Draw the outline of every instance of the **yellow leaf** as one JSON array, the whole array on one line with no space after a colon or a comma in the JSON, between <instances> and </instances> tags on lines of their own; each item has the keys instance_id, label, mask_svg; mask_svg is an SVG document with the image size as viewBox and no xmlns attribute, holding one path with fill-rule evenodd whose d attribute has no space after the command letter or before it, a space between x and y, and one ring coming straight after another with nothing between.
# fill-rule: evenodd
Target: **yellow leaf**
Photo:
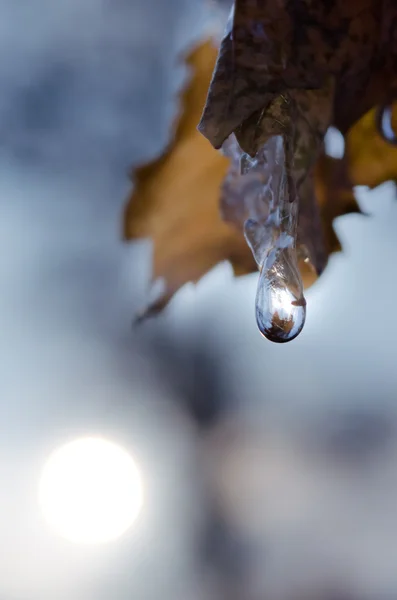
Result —
<instances>
[{"instance_id":1,"label":"yellow leaf","mask_svg":"<svg viewBox=\"0 0 397 600\"><path fill-rule=\"evenodd\" d=\"M349 165L349 174L352 181L355 185L366 185L372 188L388 180L397 180L397 147L392 145L384 140L379 133L376 126L375 110L371 110L354 125L347 134L346 143L346 154ZM397 104L393 106L392 121L393 131L397 131Z\"/></svg>"},{"instance_id":2,"label":"yellow leaf","mask_svg":"<svg viewBox=\"0 0 397 600\"><path fill-rule=\"evenodd\" d=\"M196 130L200 119L217 54L217 48L210 42L206 42L193 51L187 62L194 71L193 77L183 96L181 115L173 140L166 153L157 160L135 171L135 187L128 203L125 214L125 238L130 239L151 237L154 245L153 280L163 277L166 285L165 295L157 302L148 308L148 313L155 312L163 307L174 293L185 283L191 281L195 282L219 262L229 259L238 275L256 270L256 265L241 233L221 219L219 208L220 187L227 171L229 162L222 154L213 149L209 142Z\"/></svg>"}]
</instances>

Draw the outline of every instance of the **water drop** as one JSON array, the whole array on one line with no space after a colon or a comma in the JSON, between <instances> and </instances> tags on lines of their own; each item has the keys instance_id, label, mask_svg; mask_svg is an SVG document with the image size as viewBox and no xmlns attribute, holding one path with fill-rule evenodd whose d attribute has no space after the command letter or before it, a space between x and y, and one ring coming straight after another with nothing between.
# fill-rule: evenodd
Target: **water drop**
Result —
<instances>
[{"instance_id":1,"label":"water drop","mask_svg":"<svg viewBox=\"0 0 397 600\"><path fill-rule=\"evenodd\" d=\"M259 330L269 340L280 343L291 341L302 331L306 316L306 303L303 293L303 286L297 258L306 250L301 246L298 253L296 246L298 213L298 198L294 195L292 200L289 192L284 142L282 136L276 136L267 142L261 152L261 165L271 169L261 191L262 202L267 205L256 218L248 218L243 231L260 270L256 299L256 319Z\"/></svg>"},{"instance_id":2,"label":"water drop","mask_svg":"<svg viewBox=\"0 0 397 600\"><path fill-rule=\"evenodd\" d=\"M270 341L281 343L290 341L297 337L303 328L306 316L306 303L303 293L303 287L297 263L295 247L288 248L276 247L270 250L263 264L259 279L256 298L256 319L259 330Z\"/></svg>"},{"instance_id":3,"label":"water drop","mask_svg":"<svg viewBox=\"0 0 397 600\"><path fill-rule=\"evenodd\" d=\"M243 224L244 235L258 266L260 273L256 298L256 319L260 332L268 339L274 342L287 342L293 340L301 331L304 325L306 316L306 303L303 293L303 286L298 262L311 264L308 249L297 242L298 207L299 201L291 175L292 169L292 154L288 150L288 139L286 144L283 136L275 135L259 148L254 157L244 153L235 137L231 136L224 146L224 153L232 159L233 168L227 182L229 188L228 203L224 205L229 220ZM240 204L242 195L245 203Z\"/></svg>"}]
</instances>

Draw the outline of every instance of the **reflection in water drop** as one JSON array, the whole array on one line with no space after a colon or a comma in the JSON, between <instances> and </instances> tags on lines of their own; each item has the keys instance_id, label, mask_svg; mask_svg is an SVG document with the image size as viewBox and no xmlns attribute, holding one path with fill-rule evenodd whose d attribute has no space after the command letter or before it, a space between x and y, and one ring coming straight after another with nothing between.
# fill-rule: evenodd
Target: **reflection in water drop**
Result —
<instances>
[{"instance_id":1,"label":"reflection in water drop","mask_svg":"<svg viewBox=\"0 0 397 600\"><path fill-rule=\"evenodd\" d=\"M301 279L296 260L296 253L294 248L274 248L269 253L262 267L259 279L256 300L256 318L259 330L268 340L281 343L293 340L301 331L304 325L306 316L306 302L304 297Z\"/></svg>"}]
</instances>

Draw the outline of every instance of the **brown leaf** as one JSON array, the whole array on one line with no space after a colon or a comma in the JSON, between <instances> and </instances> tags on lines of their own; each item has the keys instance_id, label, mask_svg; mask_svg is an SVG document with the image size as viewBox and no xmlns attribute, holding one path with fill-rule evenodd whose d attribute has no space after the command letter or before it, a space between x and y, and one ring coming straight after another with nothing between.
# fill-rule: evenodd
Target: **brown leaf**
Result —
<instances>
[{"instance_id":1,"label":"brown leaf","mask_svg":"<svg viewBox=\"0 0 397 600\"><path fill-rule=\"evenodd\" d=\"M199 129L218 149L233 132L241 148L253 158L272 135L282 135L285 143L287 175L289 179L290 200L300 197L298 233L298 243L304 246L318 274L324 269L329 252L339 246L331 224L333 218L346 210L357 210L351 186L348 182L346 162L336 165L321 158L315 176L313 169L322 152L324 135L332 122L344 133L374 105L388 105L397 94L397 3L393 0L288 0L282 1L235 0L233 13L223 40ZM318 204L314 187L314 177L322 202L322 215L326 230L325 241L319 223ZM331 173L336 182L326 191L322 186L322 179ZM349 171L353 180L357 182L357 174L353 162ZM353 150L357 162L357 142L350 149L350 158ZM246 199L240 197L240 206ZM352 138L358 134L353 129Z\"/></svg>"},{"instance_id":2,"label":"brown leaf","mask_svg":"<svg viewBox=\"0 0 397 600\"><path fill-rule=\"evenodd\" d=\"M371 107L395 96L397 51L396 33L397 9L395 0L318 0L277 2L270 0L236 0L234 12L220 50L217 64L200 126L202 132L216 148L220 147L226 138L254 113L267 108L274 98L288 90L321 88L328 77L333 76L336 81L335 104L335 124L344 132Z\"/></svg>"},{"instance_id":3,"label":"brown leaf","mask_svg":"<svg viewBox=\"0 0 397 600\"><path fill-rule=\"evenodd\" d=\"M282 135L285 141L287 175L289 179L290 200L300 197L298 242L306 248L310 259L318 274L324 269L328 258L320 225L313 180L313 169L322 150L324 136L332 121L345 130L375 102L383 101L390 96L393 84L392 79L387 83L393 61L385 50L394 35L385 17L395 19L397 8L387 0L383 4L377 0L339 0L277 1L236 0L232 17L222 43L216 68L199 128L217 149L233 131L242 150L253 157L273 135Z\"/></svg>"},{"instance_id":4,"label":"brown leaf","mask_svg":"<svg viewBox=\"0 0 397 600\"><path fill-rule=\"evenodd\" d=\"M160 158L136 170L134 175L135 185L125 212L125 238L130 239L150 237L154 245L153 268L153 280L164 277L165 291L144 313L144 317L159 311L182 285L190 281L196 281L218 263L227 260L231 261L236 276L255 271L257 267L244 238L243 229L249 195L250 177L240 177L240 165L232 163L227 177L229 160L216 150L197 132L196 125L204 102L217 51L209 41L194 50L187 62L194 70L194 75L183 95L181 115L175 129L173 139L166 151ZM318 273L325 267L329 253L338 250L340 246L332 227L332 220L341 214L358 210L347 176L344 162L326 157L322 152L322 145L314 134L318 130L325 131L329 117L329 91L326 87L322 90L297 92L294 100L298 105L301 122L299 139L297 143L297 172L300 183L301 207L299 218L299 242L305 244L311 257L315 256ZM305 287L312 285L318 274L302 259L300 265ZM257 129L248 127L240 132L242 140L246 134L246 145L253 143ZM259 131L261 136L266 135L267 127L274 127L270 119ZM320 152L319 160L315 166L311 155L314 144L316 157ZM219 206L222 191L221 215L228 223L222 220ZM316 112L315 106L323 108Z\"/></svg>"},{"instance_id":5,"label":"brown leaf","mask_svg":"<svg viewBox=\"0 0 397 600\"><path fill-rule=\"evenodd\" d=\"M350 178L348 174L348 169L346 158L340 159L333 158L322 153L316 165L314 174L316 195L317 202L320 210L323 225L324 237L327 255L341 250L340 243L334 231L332 223L335 218L348 214L361 212L355 197L354 192Z\"/></svg>"},{"instance_id":6,"label":"brown leaf","mask_svg":"<svg viewBox=\"0 0 397 600\"><path fill-rule=\"evenodd\" d=\"M375 110L371 110L357 123L353 126L346 137L346 153L349 166L349 174L352 181L357 185L366 185L372 188L388 180L397 180L397 146L392 145L384 140L379 133L376 126ZM397 131L397 103L393 109L391 123L394 131Z\"/></svg>"},{"instance_id":7,"label":"brown leaf","mask_svg":"<svg viewBox=\"0 0 397 600\"><path fill-rule=\"evenodd\" d=\"M220 188L228 167L228 160L211 146L197 131L197 125L203 106L217 51L210 41L195 49L187 61L194 70L194 75L183 96L181 114L172 143L164 154L157 160L135 171L135 188L128 202L125 214L125 239L151 237L154 245L153 270L153 280L164 277L165 291L161 298L148 308L148 313L155 312L163 307L174 293L186 282L198 280L216 264L225 260L230 260L236 274L242 274L256 270L256 265L244 239L239 232L221 219L219 211L219 200Z\"/></svg>"}]
</instances>

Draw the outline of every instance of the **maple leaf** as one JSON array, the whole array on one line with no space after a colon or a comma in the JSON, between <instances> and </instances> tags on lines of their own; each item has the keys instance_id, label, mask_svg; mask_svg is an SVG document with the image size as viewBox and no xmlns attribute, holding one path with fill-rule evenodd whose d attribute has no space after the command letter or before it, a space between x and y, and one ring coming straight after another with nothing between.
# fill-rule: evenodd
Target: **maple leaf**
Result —
<instances>
[{"instance_id":1,"label":"maple leaf","mask_svg":"<svg viewBox=\"0 0 397 600\"><path fill-rule=\"evenodd\" d=\"M219 209L220 188L227 171L229 162L223 155L213 149L197 130L197 124L200 118L217 53L217 49L210 40L193 50L186 63L195 71L183 95L181 115L174 132L173 140L163 155L156 160L135 170L134 174L135 186L126 208L124 222L124 235L127 240L150 236L154 244L153 269L152 280L163 279L165 285L162 295L148 306L145 317L160 310L183 284L190 281L195 282L219 262L229 259L236 275L256 271L255 262L241 233L221 220Z\"/></svg>"},{"instance_id":2,"label":"maple leaf","mask_svg":"<svg viewBox=\"0 0 397 600\"><path fill-rule=\"evenodd\" d=\"M170 145L159 159L135 170L135 187L125 212L125 238L151 237L154 244L153 279L162 278L165 285L163 292L147 309L143 316L158 312L184 283L197 280L220 261L230 260L237 275L251 272L257 268L244 239L245 227L252 208L249 186L254 182L240 173L240 159L244 153L252 157L276 134L284 138L290 201L299 196L298 237L299 265L306 286L311 284L325 267L330 253L341 249L332 226L333 219L348 212L359 212L352 184L376 185L388 179L397 180L397 148L390 146L390 132L385 136L383 121L397 95L397 7L394 0L293 0L277 1L236 0L218 53L210 41L193 50L187 62L194 70L194 75L183 96L181 115ZM330 124L336 126L346 137L346 151L343 159L328 158L324 152L324 136ZM195 131L201 115L199 130L211 143L213 148ZM387 126L395 131L396 118L394 113ZM222 146L230 161L217 151ZM219 200L223 221L218 212Z\"/></svg>"}]
</instances>

